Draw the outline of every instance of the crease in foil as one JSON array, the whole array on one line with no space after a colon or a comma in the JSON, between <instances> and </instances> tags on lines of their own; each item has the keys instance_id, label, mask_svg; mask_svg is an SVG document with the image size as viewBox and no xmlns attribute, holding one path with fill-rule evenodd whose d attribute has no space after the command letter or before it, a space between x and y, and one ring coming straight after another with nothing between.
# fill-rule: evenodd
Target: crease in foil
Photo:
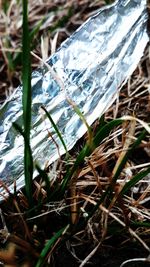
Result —
<instances>
[{"instance_id":1,"label":"crease in foil","mask_svg":"<svg viewBox=\"0 0 150 267\"><path fill-rule=\"evenodd\" d=\"M50 57L47 62L55 75L45 65L32 73L32 117L31 144L34 161L38 163L42 168L58 159L60 154L66 153L58 137L46 116L41 114L40 109L41 105L45 106L59 129L66 144L68 150L70 150L86 131L86 127L68 102L67 98L71 99L79 108L90 125L105 112L115 99L118 91L135 69L143 53L145 47L148 41L147 26L148 15L146 9L146 0L120 0L99 10L94 16L89 19L69 38L62 44L55 54ZM22 87L20 86L15 91L11 97L0 109L0 179L11 188L14 180L17 180L17 189L24 185L23 160L23 139L21 135L16 132L12 125L13 121L22 126ZM59 146L59 153L56 145L48 135L48 131L52 134L55 141ZM35 169L34 177L38 174Z\"/></svg>"}]
</instances>

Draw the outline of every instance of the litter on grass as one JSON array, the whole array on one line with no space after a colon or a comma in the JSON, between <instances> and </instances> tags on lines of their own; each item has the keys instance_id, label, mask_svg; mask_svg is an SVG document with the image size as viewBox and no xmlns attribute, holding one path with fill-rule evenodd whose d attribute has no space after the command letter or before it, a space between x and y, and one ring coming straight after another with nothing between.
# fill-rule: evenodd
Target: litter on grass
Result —
<instances>
[{"instance_id":1,"label":"litter on grass","mask_svg":"<svg viewBox=\"0 0 150 267\"><path fill-rule=\"evenodd\" d=\"M146 8L146 0L118 0L113 4L100 9L94 16L89 19L69 38L62 44L55 54L50 57L43 66L32 74L32 115L31 144L34 162L37 162L41 168L44 168L59 158L59 156L66 152L57 134L47 118L41 111L40 106L44 105L60 131L68 150L74 146L78 139L82 137L87 130L86 126L74 110L69 100L71 100L80 110L84 116L89 126L108 109L115 99L118 92L135 69L143 54L146 45L148 41L147 26L147 22L148 16ZM20 86L15 90L13 94L3 105L0 110L0 179L10 187L15 179L17 182L17 190L24 185L24 176L23 157L24 149L22 136L13 128L12 123L15 122L22 127L22 87ZM36 169L33 177L37 175ZM50 138L49 133L54 137Z\"/></svg>"}]
</instances>

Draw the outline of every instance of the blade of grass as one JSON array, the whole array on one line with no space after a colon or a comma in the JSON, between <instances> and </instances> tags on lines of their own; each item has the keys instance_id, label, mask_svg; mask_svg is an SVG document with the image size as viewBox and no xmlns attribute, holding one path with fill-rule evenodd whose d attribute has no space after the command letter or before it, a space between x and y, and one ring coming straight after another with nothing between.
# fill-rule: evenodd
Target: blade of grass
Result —
<instances>
[{"instance_id":1,"label":"blade of grass","mask_svg":"<svg viewBox=\"0 0 150 267\"><path fill-rule=\"evenodd\" d=\"M8 64L8 69L10 73L13 72L14 68L14 64L12 56L12 53L8 51L7 53L6 51L6 55ZM8 39L6 39L4 46L5 44L5 48L10 48L10 43Z\"/></svg>"},{"instance_id":2,"label":"blade of grass","mask_svg":"<svg viewBox=\"0 0 150 267\"><path fill-rule=\"evenodd\" d=\"M131 221L131 227L132 225L138 227L142 227L150 229L150 222L145 221L147 222L143 221L145 222L133 221Z\"/></svg>"},{"instance_id":3,"label":"blade of grass","mask_svg":"<svg viewBox=\"0 0 150 267\"><path fill-rule=\"evenodd\" d=\"M40 28L43 23L45 19L46 18L42 18L37 24L36 26L35 24L35 26L31 31L29 34L30 42L31 44L38 33L40 29Z\"/></svg>"},{"instance_id":4,"label":"blade of grass","mask_svg":"<svg viewBox=\"0 0 150 267\"><path fill-rule=\"evenodd\" d=\"M2 4L2 8L5 13L6 14L9 7L9 2L10 1L6 0L1 2Z\"/></svg>"},{"instance_id":5,"label":"blade of grass","mask_svg":"<svg viewBox=\"0 0 150 267\"><path fill-rule=\"evenodd\" d=\"M67 158L69 154L65 143L59 130L52 118L51 116L44 106L41 106L42 110L43 109L46 114L46 115L48 118L53 127L59 138L66 152L67 156Z\"/></svg>"},{"instance_id":6,"label":"blade of grass","mask_svg":"<svg viewBox=\"0 0 150 267\"><path fill-rule=\"evenodd\" d=\"M96 135L93 140L93 144L92 148L88 143L86 144L85 145L77 157L77 158L72 168L68 168L68 170L65 176L62 184L61 187L60 192L61 190L61 194L64 194L65 191L68 183L71 178L73 175L82 164L83 164L85 157L89 156L92 151L107 137L105 136L108 136L111 130L115 127L121 124L124 121L121 119L117 119L112 121L107 123L107 124L102 127L100 126L98 131Z\"/></svg>"},{"instance_id":7,"label":"blade of grass","mask_svg":"<svg viewBox=\"0 0 150 267\"><path fill-rule=\"evenodd\" d=\"M65 233L68 228L68 225L58 231L46 244L44 248L41 253L37 263L35 267L40 267L44 266L44 265L46 258L46 257L48 253L51 248L52 247L53 247L58 239Z\"/></svg>"},{"instance_id":8,"label":"blade of grass","mask_svg":"<svg viewBox=\"0 0 150 267\"><path fill-rule=\"evenodd\" d=\"M74 6L72 6L68 8L68 10L67 14L62 17L57 21L56 22L55 24L49 27L49 32L51 33L55 31L56 29L65 27L66 24L73 14L73 10L74 12L73 7Z\"/></svg>"},{"instance_id":9,"label":"blade of grass","mask_svg":"<svg viewBox=\"0 0 150 267\"><path fill-rule=\"evenodd\" d=\"M73 102L70 98L66 96L66 98L68 102L72 107L81 120L85 125L87 129L88 139L88 144L91 148L93 145L93 135L91 127L89 125L86 120L84 115L82 113L78 107L75 103L76 102Z\"/></svg>"},{"instance_id":10,"label":"blade of grass","mask_svg":"<svg viewBox=\"0 0 150 267\"><path fill-rule=\"evenodd\" d=\"M112 192L114 185L120 174L127 161L128 160L131 153L141 142L146 135L146 133L147 133L145 129L139 134L139 136L128 151L127 152L121 162L119 166L118 167L117 171L116 171L111 183L108 187L107 189L100 198L97 203L91 211L89 215L86 220L88 221L94 214L99 207L99 205L103 203L103 202L106 198L107 196L107 199L110 198L110 195Z\"/></svg>"},{"instance_id":11,"label":"blade of grass","mask_svg":"<svg viewBox=\"0 0 150 267\"><path fill-rule=\"evenodd\" d=\"M22 129L18 124L14 122L13 125L13 126L17 132L19 132L23 137L24 139L25 137L24 133Z\"/></svg>"},{"instance_id":12,"label":"blade of grass","mask_svg":"<svg viewBox=\"0 0 150 267\"><path fill-rule=\"evenodd\" d=\"M125 184L121 191L119 195L123 196L125 194L134 186L135 186L135 184L141 180L147 175L150 173L150 167L146 169L146 170L136 174L130 181Z\"/></svg>"},{"instance_id":13,"label":"blade of grass","mask_svg":"<svg viewBox=\"0 0 150 267\"><path fill-rule=\"evenodd\" d=\"M23 27L22 48L22 54L23 68L22 72L23 90L22 102L23 104L23 114L24 136L24 165L25 185L26 193L29 203L30 207L33 205L32 188L33 164L33 162L32 155L30 145L30 139L31 117L31 69L30 48L30 40L29 36L28 17L28 1L26 0L22 0L23 12Z\"/></svg>"},{"instance_id":14,"label":"blade of grass","mask_svg":"<svg viewBox=\"0 0 150 267\"><path fill-rule=\"evenodd\" d=\"M31 50L33 50L35 47L35 40L42 24L44 20L45 19L41 19L37 25L30 31L32 32L29 32L29 38L31 46ZM21 64L22 56L22 52L16 52L13 59L13 66L15 70L17 66Z\"/></svg>"},{"instance_id":15,"label":"blade of grass","mask_svg":"<svg viewBox=\"0 0 150 267\"><path fill-rule=\"evenodd\" d=\"M112 179L114 183L117 180L128 159L129 159L130 154L132 153L137 146L139 146L139 145L146 135L147 131L144 129L139 135L139 136L136 140L131 146L126 153L119 165L118 168L115 173Z\"/></svg>"},{"instance_id":16,"label":"blade of grass","mask_svg":"<svg viewBox=\"0 0 150 267\"><path fill-rule=\"evenodd\" d=\"M123 120L121 119L114 119L116 120L111 120L113 121L107 122L102 128L100 124L100 126L97 132L97 133L94 138L94 146L97 147L109 134L114 128L115 127L120 126L118 125L122 124ZM103 124L105 123L103 122L102 122Z\"/></svg>"},{"instance_id":17,"label":"blade of grass","mask_svg":"<svg viewBox=\"0 0 150 267\"><path fill-rule=\"evenodd\" d=\"M111 1L109 0L105 0L106 5L107 4L110 4Z\"/></svg>"}]
</instances>

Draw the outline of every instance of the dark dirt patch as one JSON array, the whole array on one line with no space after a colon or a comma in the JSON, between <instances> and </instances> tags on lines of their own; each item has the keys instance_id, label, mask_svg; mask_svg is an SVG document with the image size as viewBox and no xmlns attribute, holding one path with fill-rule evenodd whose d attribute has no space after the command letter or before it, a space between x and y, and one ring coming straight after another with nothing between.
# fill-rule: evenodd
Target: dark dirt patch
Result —
<instances>
[{"instance_id":1,"label":"dark dirt patch","mask_svg":"<svg viewBox=\"0 0 150 267\"><path fill-rule=\"evenodd\" d=\"M121 244L114 242L113 246L104 245L99 249L85 266L106 267L120 267L121 263L129 259L147 257L148 255L143 249L143 248L138 246L135 242L131 242L127 245L123 247L119 248ZM67 250L65 244L64 246L60 248L57 252L54 257L53 267L63 267L68 266L77 267L79 266L81 262L77 261L72 255L68 249ZM83 260L94 249L94 246L92 247L90 242L83 245L82 245L77 248L75 248L76 256ZM146 267L150 266L150 263L142 262L138 262L134 263L130 263L125 266L130 267Z\"/></svg>"}]
</instances>

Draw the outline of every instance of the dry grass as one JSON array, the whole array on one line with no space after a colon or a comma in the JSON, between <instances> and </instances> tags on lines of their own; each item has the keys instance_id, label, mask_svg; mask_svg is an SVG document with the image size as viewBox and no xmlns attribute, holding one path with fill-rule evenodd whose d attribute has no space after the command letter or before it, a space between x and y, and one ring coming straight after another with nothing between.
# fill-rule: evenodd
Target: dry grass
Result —
<instances>
[{"instance_id":1,"label":"dry grass","mask_svg":"<svg viewBox=\"0 0 150 267\"><path fill-rule=\"evenodd\" d=\"M4 262L4 266L33 266L38 257L46 241L60 228L64 221L68 220L68 214L71 214L71 219L73 224L77 223L79 220L88 216L88 212L95 206L99 197L107 188L110 183L118 165L125 152L137 137L143 126L139 122L131 121L117 127L111 133L93 152L85 161L83 167L79 169L76 175L72 180L70 184L70 188L65 196L63 200L44 204L39 213L34 216L26 215L28 204L25 196L23 192L19 192L14 196L10 195L8 199L1 204L1 229L0 231L1 247L5 249L0 251L0 260ZM124 185L127 181L131 180L133 176L143 170L150 165L150 141L148 133L146 137L128 160L113 190L113 195L111 203L102 203L99 207L98 211L92 217L85 228L75 234L66 244L80 267L85 265L101 246L104 239L108 245L115 232L123 232L119 229L127 229L123 233L120 242L120 246L128 245L129 239L133 239L139 242L146 252L150 253L149 244L150 228L145 226L150 220L150 191L149 174L141 180L129 191L127 195L121 196L119 194ZM39 21L43 21L33 39L33 52L44 60L52 53L53 53L63 40L67 37L92 14L98 8L105 3L102 1L90 1L86 0L80 1L57 1L31 0L29 7L29 17L31 29L35 28ZM21 31L21 4L14 0L8 2L8 8L6 12L1 8L4 6L5 1L0 2L1 7L0 20L0 52L1 56L0 63L1 80L0 81L0 101L2 102L14 89L20 82L20 65L18 60L16 65L12 67L12 62L20 55ZM133 116L149 124L150 110L150 98L149 94L150 82L150 52L148 46L142 59L135 72L121 91L116 102L108 111L105 115L105 119L109 120L126 115ZM48 169L53 177L52 188L54 181L61 181L65 173L65 162L63 156ZM43 200L48 196L41 178L39 177L34 183L34 198L36 203L38 203L39 198ZM90 241L95 247L83 261L77 255L76 248L80 245ZM86 137L86 135L71 152L72 157L70 163L71 166L75 160ZM36 57L33 57L32 65L34 70L40 64ZM55 247L49 252L48 260L53 265L53 254ZM98 126L98 121L93 126L95 133ZM61 240L59 238L57 246Z\"/></svg>"}]
</instances>

